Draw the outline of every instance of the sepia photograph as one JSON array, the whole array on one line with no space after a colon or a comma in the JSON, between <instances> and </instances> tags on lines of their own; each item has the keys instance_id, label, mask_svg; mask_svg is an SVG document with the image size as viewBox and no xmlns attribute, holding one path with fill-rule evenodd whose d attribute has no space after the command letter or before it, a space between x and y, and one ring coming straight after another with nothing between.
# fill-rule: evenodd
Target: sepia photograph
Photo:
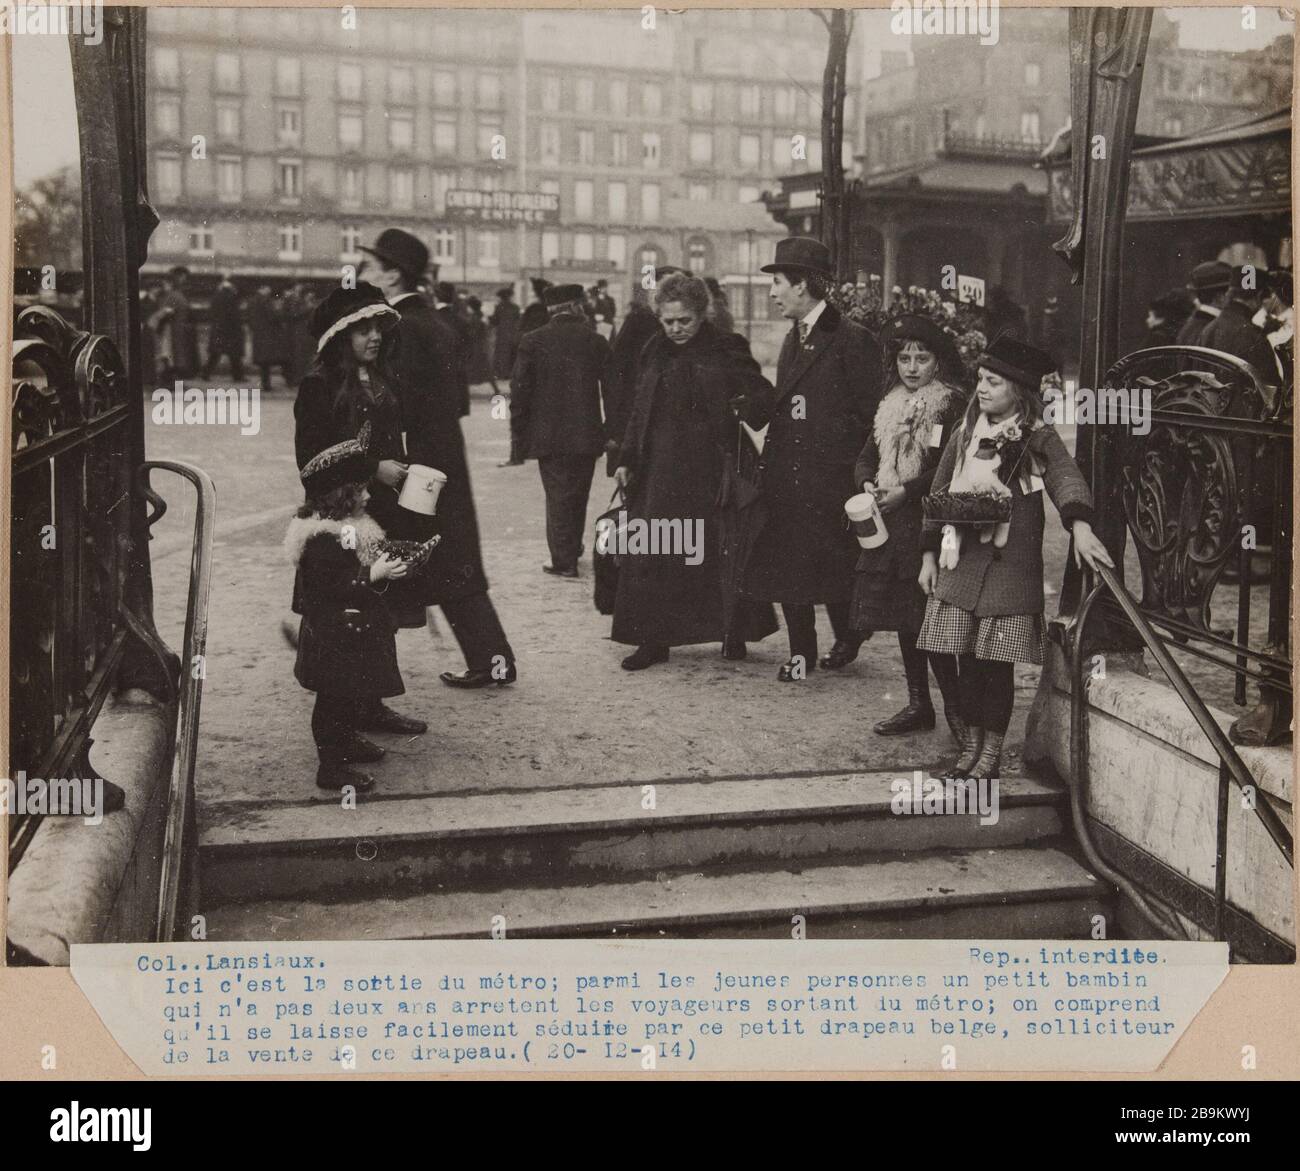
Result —
<instances>
[{"instance_id":1,"label":"sepia photograph","mask_svg":"<svg viewBox=\"0 0 1300 1171\"><path fill-rule=\"evenodd\" d=\"M74 944L512 939L1224 941L1232 964L1295 963L1291 618L1293 499L1292 11L1267 7L1028 7L900 2L877 9L492 9L7 5L13 147L6 964L67 967Z\"/></svg>"}]
</instances>

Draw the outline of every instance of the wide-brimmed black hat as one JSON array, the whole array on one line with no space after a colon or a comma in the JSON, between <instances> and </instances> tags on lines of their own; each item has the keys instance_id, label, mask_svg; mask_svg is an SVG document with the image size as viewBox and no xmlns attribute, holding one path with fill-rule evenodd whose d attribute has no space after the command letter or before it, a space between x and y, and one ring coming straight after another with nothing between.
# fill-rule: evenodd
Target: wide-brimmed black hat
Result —
<instances>
[{"instance_id":1,"label":"wide-brimmed black hat","mask_svg":"<svg viewBox=\"0 0 1300 1171\"><path fill-rule=\"evenodd\" d=\"M1197 265L1192 271L1190 287L1198 294L1217 292L1227 288L1233 281L1233 268L1222 261L1209 261Z\"/></svg>"},{"instance_id":2,"label":"wide-brimmed black hat","mask_svg":"<svg viewBox=\"0 0 1300 1171\"><path fill-rule=\"evenodd\" d=\"M827 276L832 275L833 270L829 249L820 241L813 238L796 236L785 238L777 243L773 263L761 267L760 272L769 273L785 270L809 272Z\"/></svg>"},{"instance_id":3,"label":"wide-brimmed black hat","mask_svg":"<svg viewBox=\"0 0 1300 1171\"><path fill-rule=\"evenodd\" d=\"M533 290L534 294L538 299L542 299L546 290L550 288L552 284L548 279L539 277L530 279L530 283Z\"/></svg>"},{"instance_id":4,"label":"wide-brimmed black hat","mask_svg":"<svg viewBox=\"0 0 1300 1171\"><path fill-rule=\"evenodd\" d=\"M884 331L884 340L889 344L900 347L907 341L919 342L937 356L956 355L955 345L949 335L933 319L917 314L903 314L889 322Z\"/></svg>"},{"instance_id":5,"label":"wide-brimmed black hat","mask_svg":"<svg viewBox=\"0 0 1300 1171\"><path fill-rule=\"evenodd\" d=\"M332 339L355 323L371 318L378 318L381 326L386 329L396 325L401 316L388 304L380 290L367 282L359 282L354 289L336 287L313 311L309 324L310 331L317 339L317 353L321 353Z\"/></svg>"},{"instance_id":6,"label":"wide-brimmed black hat","mask_svg":"<svg viewBox=\"0 0 1300 1171\"><path fill-rule=\"evenodd\" d=\"M1042 379L1056 370L1055 362L1049 354L1013 337L1004 334L995 338L978 357L976 364L1012 380L1030 389L1035 393L1040 393Z\"/></svg>"},{"instance_id":7,"label":"wide-brimmed black hat","mask_svg":"<svg viewBox=\"0 0 1300 1171\"><path fill-rule=\"evenodd\" d=\"M311 458L300 471L300 477L308 496L319 496L345 484L364 483L373 477L378 463L369 451L372 424L365 422L357 436L326 448Z\"/></svg>"},{"instance_id":8,"label":"wide-brimmed black hat","mask_svg":"<svg viewBox=\"0 0 1300 1171\"><path fill-rule=\"evenodd\" d=\"M372 246L361 246L360 250L375 256L389 266L398 268L412 281L418 280L424 276L429 266L430 256L428 248L414 235L401 229L391 228L383 231Z\"/></svg>"},{"instance_id":9,"label":"wide-brimmed black hat","mask_svg":"<svg viewBox=\"0 0 1300 1171\"><path fill-rule=\"evenodd\" d=\"M542 298L547 308L574 302L581 301L585 295L583 287L579 284L563 284L550 286L542 292Z\"/></svg>"}]
</instances>

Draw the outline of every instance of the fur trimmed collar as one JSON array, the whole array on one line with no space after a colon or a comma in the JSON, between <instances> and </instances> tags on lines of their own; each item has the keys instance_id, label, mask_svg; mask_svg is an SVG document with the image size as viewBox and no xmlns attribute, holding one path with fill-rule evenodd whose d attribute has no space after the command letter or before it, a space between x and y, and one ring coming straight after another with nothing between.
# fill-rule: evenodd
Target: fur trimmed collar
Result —
<instances>
[{"instance_id":1,"label":"fur trimmed collar","mask_svg":"<svg viewBox=\"0 0 1300 1171\"><path fill-rule=\"evenodd\" d=\"M285 552L291 562L297 565L309 540L321 534L333 535L343 547L354 552L363 566L372 564L377 555L374 545L385 537L385 532L371 516L364 514L341 520L334 520L315 515L304 518L294 517L290 522L283 544Z\"/></svg>"},{"instance_id":2,"label":"fur trimmed collar","mask_svg":"<svg viewBox=\"0 0 1300 1171\"><path fill-rule=\"evenodd\" d=\"M911 392L898 383L878 404L872 431L880 457L876 481L879 487L896 487L922 474L926 453L930 448L934 428L962 392L938 380L934 380ZM948 436L943 435L940 442L946 442Z\"/></svg>"}]
</instances>

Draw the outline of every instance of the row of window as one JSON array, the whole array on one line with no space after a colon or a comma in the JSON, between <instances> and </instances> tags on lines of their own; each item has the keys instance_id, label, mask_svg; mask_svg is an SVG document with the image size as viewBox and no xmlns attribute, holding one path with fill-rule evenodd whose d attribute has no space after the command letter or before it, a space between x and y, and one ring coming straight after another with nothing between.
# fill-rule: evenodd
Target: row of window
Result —
<instances>
[{"instance_id":1,"label":"row of window","mask_svg":"<svg viewBox=\"0 0 1300 1171\"><path fill-rule=\"evenodd\" d=\"M561 127L549 123L538 126L538 156L543 166L558 166L563 161L574 161L581 165L627 166L629 162L629 135L623 131L609 132L605 157L598 157L596 131L580 127L572 136L573 151L564 160ZM770 170L784 174L798 161L804 161L814 170L821 167L821 139L811 139L804 145L802 160L795 160L792 140L778 134L770 138ZM416 150L414 113L407 111L390 111L386 118L388 145L394 151L412 153ZM687 152L692 166L707 167L723 162L714 131L693 130L688 133ZM157 138L175 140L181 137L180 98L169 96L156 99L154 133ZM276 141L281 148L299 148L302 144L302 108L282 105L276 108ZM339 150L361 152L364 147L364 117L361 111L342 110L337 113L337 133ZM735 161L741 170L756 173L764 170L763 138L759 132L741 132L736 139ZM433 155L452 158L458 155L459 120L452 116L433 117ZM238 104L218 102L216 108L216 129L219 142L236 142L240 140L241 112ZM664 166L662 135L649 130L640 134L640 165L649 171ZM475 152L481 159L491 159L497 136L504 133L500 121L478 120L475 129Z\"/></svg>"},{"instance_id":2,"label":"row of window","mask_svg":"<svg viewBox=\"0 0 1300 1171\"><path fill-rule=\"evenodd\" d=\"M571 219L588 222L602 218L612 221L658 222L661 215L661 186L657 183L639 184L639 208L634 211L628 182L614 180L605 184L603 216L598 215L595 181L579 179L573 183ZM160 151L155 157L154 189L160 203L178 203L184 194L182 157L178 154ZM214 160L217 195L223 202L239 202L243 197L243 161L239 156L217 156ZM387 168L387 206L393 210L413 210L416 202L416 171L408 166ZM359 207L367 202L365 168L359 165L340 165L337 198L343 206ZM297 159L280 159L275 162L275 194L283 200L296 201L303 195L303 163ZM453 172L435 171L432 176L432 209L436 214L444 211L447 191L467 183ZM688 188L688 198L696 202L714 199L714 189L707 183L691 183ZM737 191L738 202L751 203L761 197L759 187L743 184ZM467 185L496 188L495 175L475 174ZM543 193L560 195L559 180L542 180L538 187Z\"/></svg>"},{"instance_id":3,"label":"row of window","mask_svg":"<svg viewBox=\"0 0 1300 1171\"><path fill-rule=\"evenodd\" d=\"M597 257L597 238L593 233L548 231L541 233L541 262L544 267L553 267L562 259L578 262L594 262ZM466 233L464 238L472 247L473 264L485 268L497 268L501 261L501 233L492 229ZM769 257L770 245L765 241L742 239L736 245L735 261L737 273L754 273ZM457 263L460 232L444 227L428 233L431 257L438 264ZM296 224L284 224L277 228L278 258L284 261L301 261L303 257L303 227ZM355 223L341 227L339 261L356 264L362 259L361 246L370 233ZM186 229L189 255L198 258L215 256L215 232L210 224L193 224ZM696 237L686 241L687 267L698 273L711 272L714 249L708 240ZM627 268L627 237L620 234L607 234L603 240L603 260L618 270ZM660 264L657 249L649 248L638 253L638 264Z\"/></svg>"},{"instance_id":4,"label":"row of window","mask_svg":"<svg viewBox=\"0 0 1300 1171\"><path fill-rule=\"evenodd\" d=\"M557 73L544 73L539 83L541 109L550 113L572 108L578 112L659 117L665 113L665 86L656 80L634 83L622 78L604 79L581 75L572 81L572 107L564 102L564 79ZM702 116L731 112L730 86L722 98L715 82L699 81L690 83L686 96L689 111ZM407 65L387 67L385 100L396 105L410 105L416 102L416 71ZM213 80L215 92L233 94L243 92L242 58L236 53L218 53L214 60ZM274 67L274 94L281 97L302 97L301 59L294 57L276 57ZM336 97L342 101L361 102L365 100L363 66L355 61L336 64ZM157 46L154 51L154 85L163 88L181 87L181 62L178 48ZM501 108L503 97L501 73L479 71L473 79L473 100L479 108ZM435 106L456 107L461 101L458 72L450 69L432 70L432 101ZM800 88L792 84L770 87L770 112L775 119L792 119L799 115ZM761 119L764 87L750 82L735 88L734 110L740 118ZM851 120L851 109L846 107L846 117Z\"/></svg>"}]
</instances>

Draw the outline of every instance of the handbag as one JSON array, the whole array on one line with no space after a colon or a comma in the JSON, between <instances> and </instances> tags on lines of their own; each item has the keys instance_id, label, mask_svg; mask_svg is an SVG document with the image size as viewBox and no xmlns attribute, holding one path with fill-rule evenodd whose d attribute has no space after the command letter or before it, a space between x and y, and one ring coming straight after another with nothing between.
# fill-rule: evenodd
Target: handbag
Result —
<instances>
[{"instance_id":1,"label":"handbag","mask_svg":"<svg viewBox=\"0 0 1300 1171\"><path fill-rule=\"evenodd\" d=\"M619 571L615 549L619 544L614 538L619 526L619 515L624 512L623 489L617 486L610 499L610 507L596 518L593 552L594 605L601 615L613 615L617 592ZM620 502L614 507L615 499Z\"/></svg>"}]
</instances>

